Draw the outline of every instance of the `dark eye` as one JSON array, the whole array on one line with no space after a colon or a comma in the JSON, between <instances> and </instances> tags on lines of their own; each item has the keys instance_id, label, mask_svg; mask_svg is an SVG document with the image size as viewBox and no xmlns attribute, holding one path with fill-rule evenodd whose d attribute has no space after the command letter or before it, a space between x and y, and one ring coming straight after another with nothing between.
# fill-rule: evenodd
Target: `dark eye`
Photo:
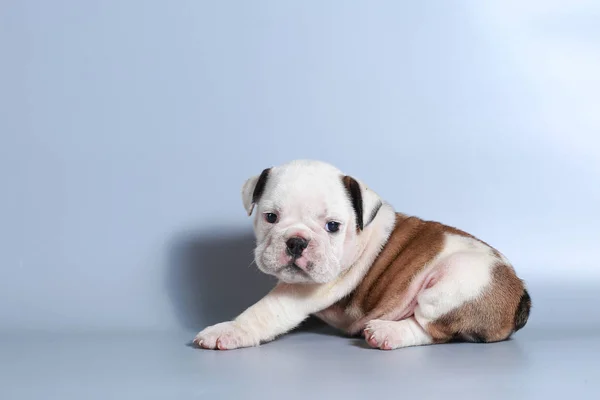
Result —
<instances>
[{"instance_id":1,"label":"dark eye","mask_svg":"<svg viewBox=\"0 0 600 400\"><path fill-rule=\"evenodd\" d=\"M339 230L340 224L340 223L333 221L331 221L326 224L326 230L331 233L337 232Z\"/></svg>"},{"instance_id":2,"label":"dark eye","mask_svg":"<svg viewBox=\"0 0 600 400\"><path fill-rule=\"evenodd\" d=\"M278 217L277 214L271 213L265 213L265 220L269 223L274 224L277 220Z\"/></svg>"}]
</instances>

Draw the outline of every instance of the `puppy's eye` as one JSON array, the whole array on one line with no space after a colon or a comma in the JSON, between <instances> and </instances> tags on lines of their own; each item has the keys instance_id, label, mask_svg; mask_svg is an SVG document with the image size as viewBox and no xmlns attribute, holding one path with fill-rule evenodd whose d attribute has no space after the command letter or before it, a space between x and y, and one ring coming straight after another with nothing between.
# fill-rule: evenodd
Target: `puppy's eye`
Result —
<instances>
[{"instance_id":1,"label":"puppy's eye","mask_svg":"<svg viewBox=\"0 0 600 400\"><path fill-rule=\"evenodd\" d=\"M265 219L268 223L272 224L276 223L278 218L277 214L271 213L265 213L264 215Z\"/></svg>"},{"instance_id":2,"label":"puppy's eye","mask_svg":"<svg viewBox=\"0 0 600 400\"><path fill-rule=\"evenodd\" d=\"M331 221L326 224L326 230L331 233L337 232L338 231L340 227L340 223L339 222Z\"/></svg>"}]
</instances>

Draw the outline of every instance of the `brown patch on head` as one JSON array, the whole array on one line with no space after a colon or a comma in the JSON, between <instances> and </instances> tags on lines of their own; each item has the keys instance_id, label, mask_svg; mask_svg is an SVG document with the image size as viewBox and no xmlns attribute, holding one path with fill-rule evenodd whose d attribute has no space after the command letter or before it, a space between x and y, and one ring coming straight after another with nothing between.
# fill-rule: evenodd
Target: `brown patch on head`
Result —
<instances>
[{"instance_id":1,"label":"brown patch on head","mask_svg":"<svg viewBox=\"0 0 600 400\"><path fill-rule=\"evenodd\" d=\"M356 216L356 220L357 230L360 231L364 229L363 220L363 203L361 190L360 185L355 179L350 176L342 176L342 182L348 194L353 208Z\"/></svg>"},{"instance_id":2,"label":"brown patch on head","mask_svg":"<svg viewBox=\"0 0 600 400\"><path fill-rule=\"evenodd\" d=\"M257 204L265 189L269 174L270 174L271 168L268 168L263 170L258 179L253 192L252 197L252 202L253 204Z\"/></svg>"},{"instance_id":3,"label":"brown patch on head","mask_svg":"<svg viewBox=\"0 0 600 400\"><path fill-rule=\"evenodd\" d=\"M521 314L529 315L529 308L525 310L520 304L525 296L529 298L523 283L515 274L512 268L508 265L499 263L494 268L492 272L492 282L480 297L466 303L428 324L425 328L437 343L441 343L456 340L476 342L495 342L507 339L518 327L516 320L521 321L524 327L527 317L519 316L519 310L522 310Z\"/></svg>"}]
</instances>

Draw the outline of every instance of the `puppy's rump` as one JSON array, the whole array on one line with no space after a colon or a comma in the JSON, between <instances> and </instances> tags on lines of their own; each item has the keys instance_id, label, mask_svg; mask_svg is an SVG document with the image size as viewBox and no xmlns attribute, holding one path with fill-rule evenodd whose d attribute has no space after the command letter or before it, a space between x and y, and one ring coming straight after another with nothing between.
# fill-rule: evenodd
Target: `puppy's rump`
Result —
<instances>
[{"instance_id":1,"label":"puppy's rump","mask_svg":"<svg viewBox=\"0 0 600 400\"><path fill-rule=\"evenodd\" d=\"M480 297L468 302L446 314L429 324L426 328L437 343L452 341L459 341L482 342L486 343L506 340L515 332L524 327L527 321L531 304L531 299L522 281L516 276L512 267L508 264L498 263L492 271L492 281Z\"/></svg>"},{"instance_id":2,"label":"puppy's rump","mask_svg":"<svg viewBox=\"0 0 600 400\"><path fill-rule=\"evenodd\" d=\"M435 222L398 214L395 228L384 248L363 280L349 297L337 305L345 309L346 318L355 320L349 323L348 333L355 334L361 331L369 321L376 319L394 321L410 318L413 314L434 343L453 341L493 342L505 340L524 326L528 318L531 300L522 280L518 278L513 268L506 258L486 243L463 231Z\"/></svg>"}]
</instances>

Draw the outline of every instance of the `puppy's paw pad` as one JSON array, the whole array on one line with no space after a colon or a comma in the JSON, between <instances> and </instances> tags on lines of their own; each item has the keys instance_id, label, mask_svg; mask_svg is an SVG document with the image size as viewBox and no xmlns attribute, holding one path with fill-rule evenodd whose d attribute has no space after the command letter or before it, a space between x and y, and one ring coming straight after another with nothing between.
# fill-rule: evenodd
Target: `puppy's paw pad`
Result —
<instances>
[{"instance_id":1,"label":"puppy's paw pad","mask_svg":"<svg viewBox=\"0 0 600 400\"><path fill-rule=\"evenodd\" d=\"M234 322L224 322L207 328L200 332L195 338L193 343L202 348L209 349L227 350L258 345L257 341L245 330L236 323Z\"/></svg>"}]
</instances>

